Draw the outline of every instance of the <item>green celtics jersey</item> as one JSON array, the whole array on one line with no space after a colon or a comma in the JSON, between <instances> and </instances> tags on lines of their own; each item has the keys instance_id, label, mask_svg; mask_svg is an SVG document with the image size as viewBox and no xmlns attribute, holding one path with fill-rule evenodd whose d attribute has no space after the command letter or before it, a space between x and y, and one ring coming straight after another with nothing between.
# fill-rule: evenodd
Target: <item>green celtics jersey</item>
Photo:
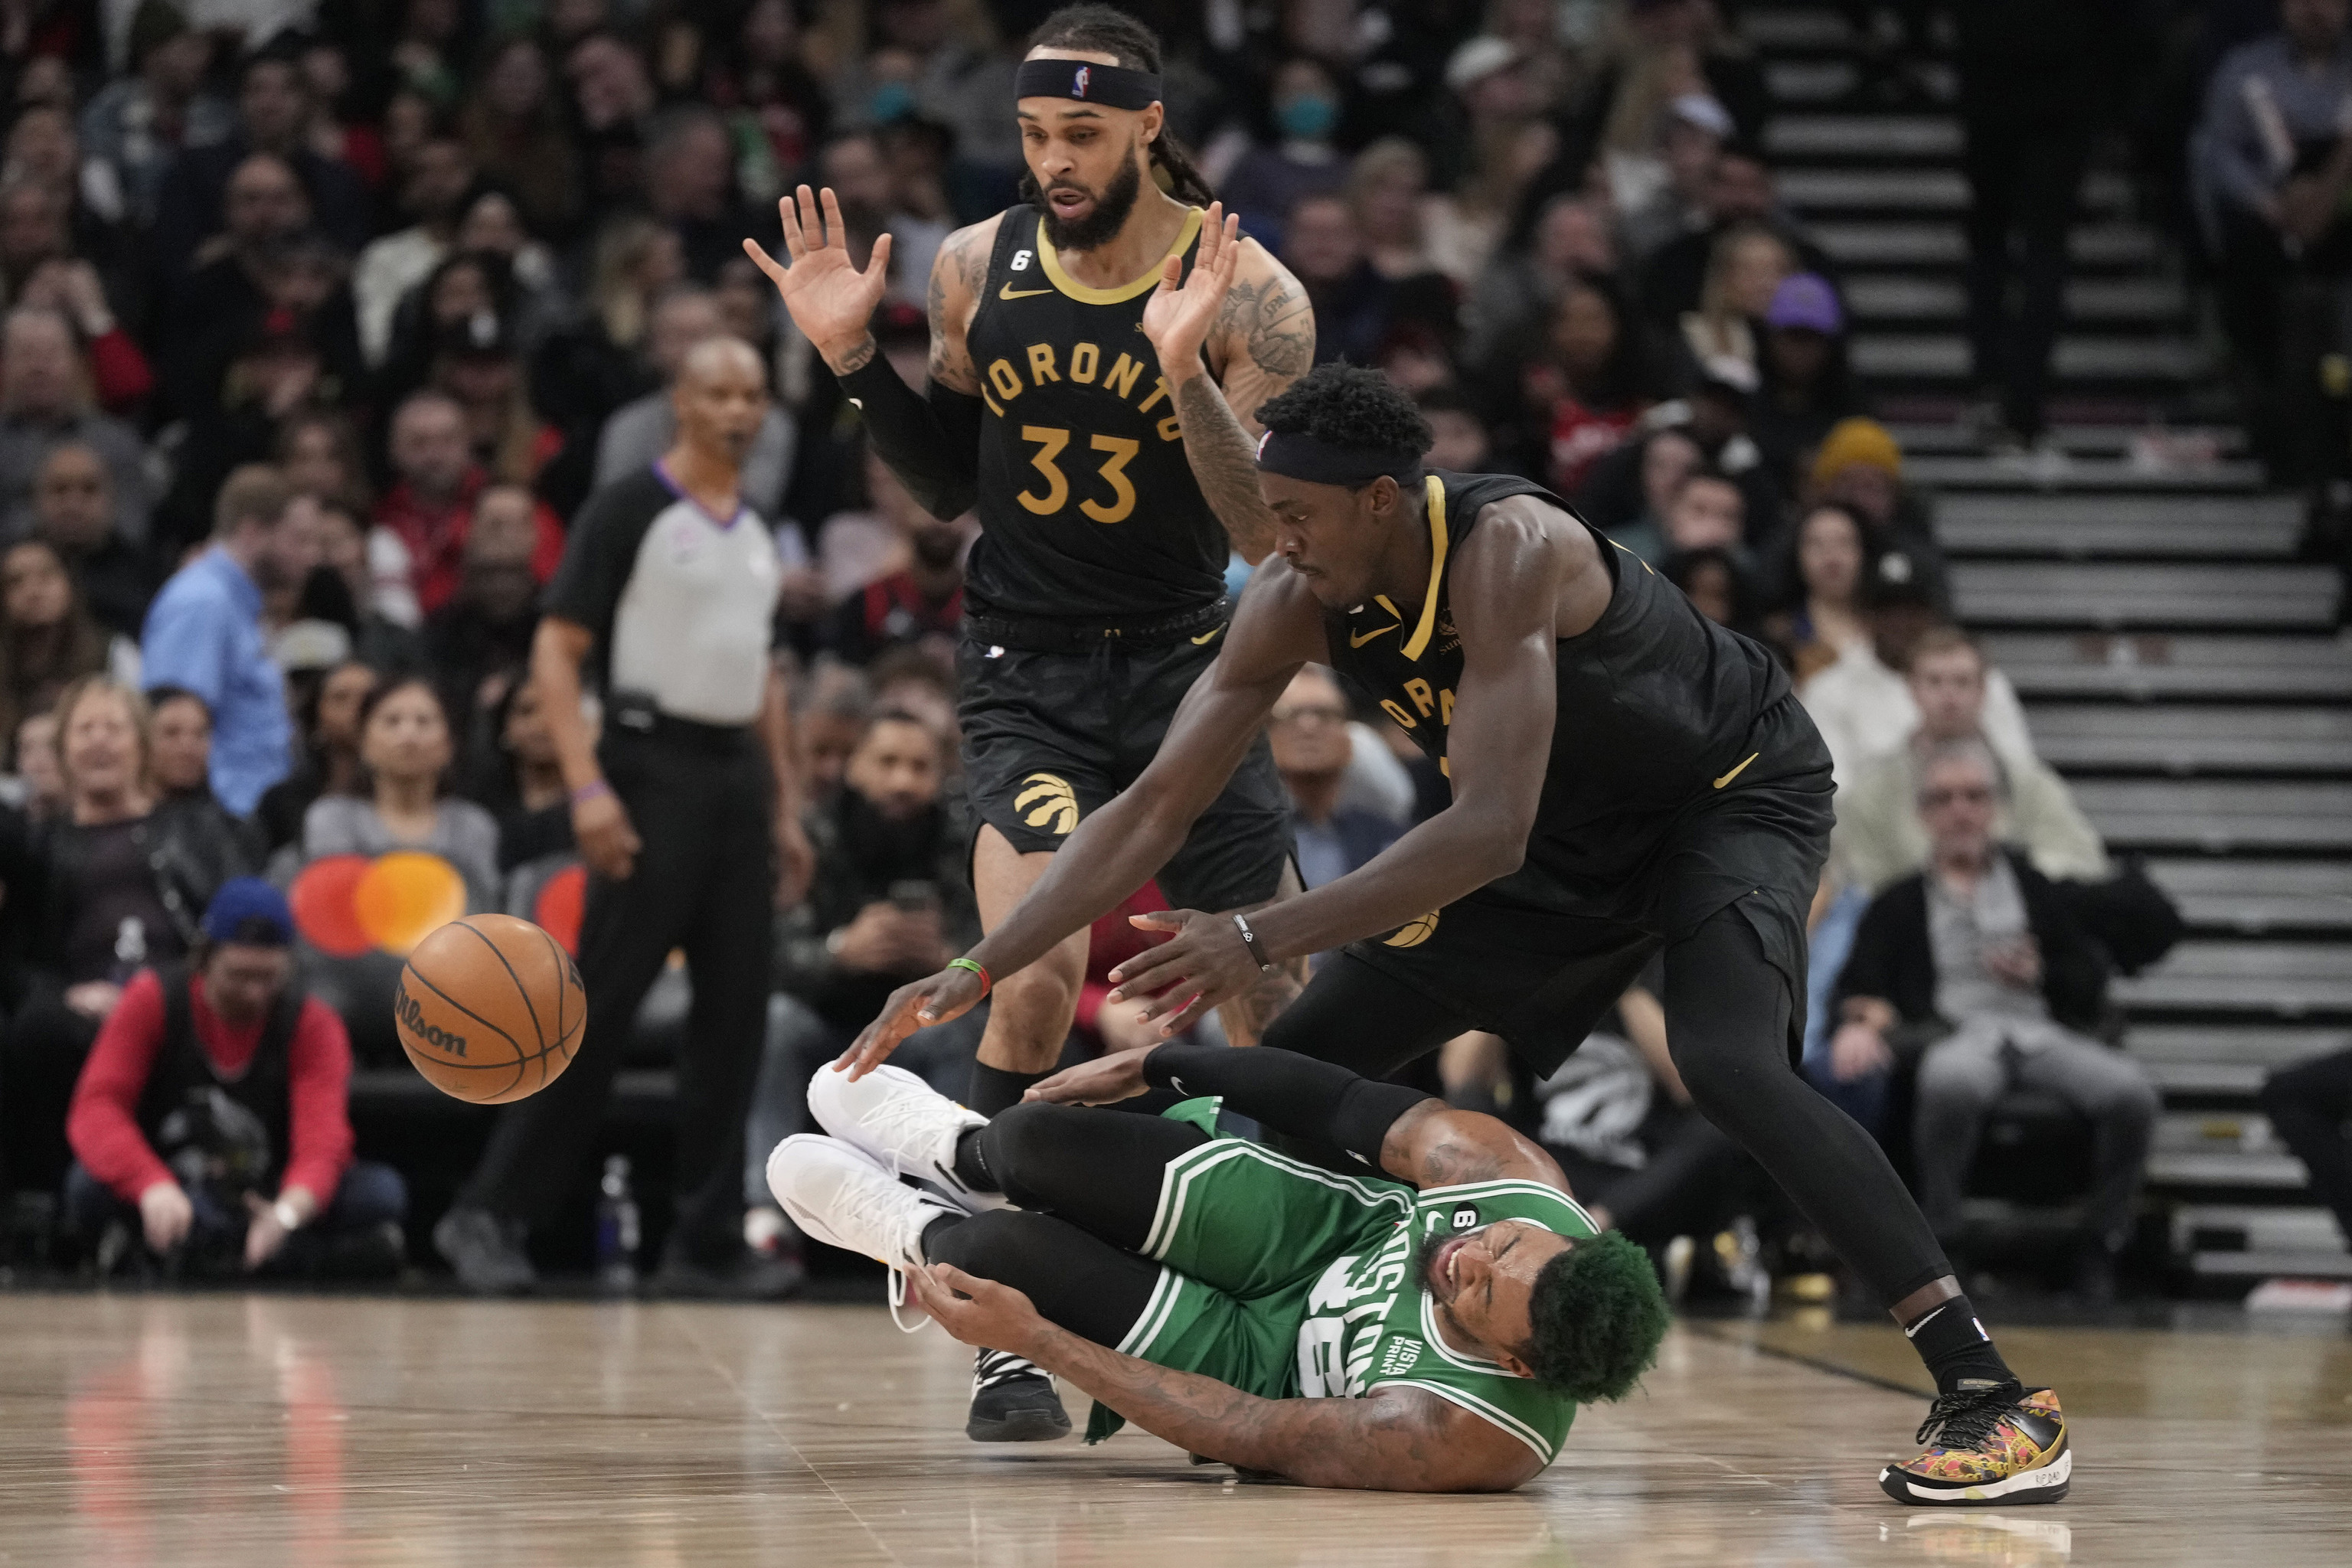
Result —
<instances>
[{"instance_id":1,"label":"green celtics jersey","mask_svg":"<svg viewBox=\"0 0 2352 1568\"><path fill-rule=\"evenodd\" d=\"M1333 1258L1307 1294L1297 1340L1299 1393L1306 1397L1358 1397L1385 1384L1418 1387L1488 1419L1525 1442L1547 1465L1554 1458L1575 1415L1574 1401L1448 1344L1440 1331L1436 1304L1413 1267L1423 1240L1437 1233L1466 1233L1506 1218L1528 1221L1577 1239L1598 1234L1591 1220L1570 1196L1555 1189L1525 1180L1498 1180L1430 1189L1414 1194L1411 1211L1373 1250Z\"/></svg>"}]
</instances>

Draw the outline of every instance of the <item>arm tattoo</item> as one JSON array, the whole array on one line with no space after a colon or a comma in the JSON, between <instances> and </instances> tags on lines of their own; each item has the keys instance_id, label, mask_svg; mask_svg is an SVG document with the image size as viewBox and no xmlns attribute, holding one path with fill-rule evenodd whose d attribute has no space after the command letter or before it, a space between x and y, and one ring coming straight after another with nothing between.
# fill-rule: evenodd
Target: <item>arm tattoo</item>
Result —
<instances>
[{"instance_id":1,"label":"arm tattoo","mask_svg":"<svg viewBox=\"0 0 2352 1568\"><path fill-rule=\"evenodd\" d=\"M952 266L967 297L976 299L988 268L988 248L971 230L959 230L945 241L931 270L927 294L927 311L930 338L928 374L931 381L959 391L970 392L977 389L977 373L966 349L955 342L965 323L950 320L950 302L948 296L948 269Z\"/></svg>"},{"instance_id":2,"label":"arm tattoo","mask_svg":"<svg viewBox=\"0 0 2352 1568\"><path fill-rule=\"evenodd\" d=\"M1226 529L1232 545L1249 560L1257 561L1273 548L1272 517L1258 492L1254 446L1219 387L1205 374L1189 378L1178 388L1177 405L1186 458L1204 498Z\"/></svg>"},{"instance_id":3,"label":"arm tattoo","mask_svg":"<svg viewBox=\"0 0 2352 1568\"><path fill-rule=\"evenodd\" d=\"M864 368L875 356L878 350L877 342L869 334L862 342L845 355L840 365L835 368L837 375L845 376Z\"/></svg>"},{"instance_id":4,"label":"arm tattoo","mask_svg":"<svg viewBox=\"0 0 2352 1568\"><path fill-rule=\"evenodd\" d=\"M1536 1473L1534 1455L1513 1438L1422 1390L1397 1389L1361 1398L1264 1399L1203 1375L1160 1367L1054 1328L1036 1348L1035 1360L1154 1435L1194 1453L1246 1469L1272 1473L1303 1485L1407 1491L1506 1490Z\"/></svg>"},{"instance_id":5,"label":"arm tattoo","mask_svg":"<svg viewBox=\"0 0 2352 1568\"><path fill-rule=\"evenodd\" d=\"M1312 366L1315 341L1312 312L1305 295L1279 275L1261 282L1235 282L1221 311L1217 328L1228 341L1239 340L1258 370L1286 384L1304 374Z\"/></svg>"}]
</instances>

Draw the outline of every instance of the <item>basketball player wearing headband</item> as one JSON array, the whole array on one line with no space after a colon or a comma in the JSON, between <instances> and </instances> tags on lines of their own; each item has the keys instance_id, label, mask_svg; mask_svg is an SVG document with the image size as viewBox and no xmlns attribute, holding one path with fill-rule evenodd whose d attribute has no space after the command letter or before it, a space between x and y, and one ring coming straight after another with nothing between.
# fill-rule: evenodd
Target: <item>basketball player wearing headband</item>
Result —
<instances>
[{"instance_id":1,"label":"basketball player wearing headband","mask_svg":"<svg viewBox=\"0 0 2352 1568\"><path fill-rule=\"evenodd\" d=\"M1665 1031L1675 1064L1699 1108L1769 1170L1902 1325L1938 1387L1915 1458L1884 1468L1881 1488L1903 1503L2015 1504L2063 1498L2072 1471L2067 1427L2053 1393L2022 1385L1999 1355L1917 1207L1874 1141L1796 1075L1805 990L1805 919L1833 820L1828 752L1772 656L1707 620L1674 587L1529 480L1423 469L1431 434L1410 401L1374 372L1330 364L1261 407L1258 489L1276 518L1274 558L1253 577L1217 662L1186 696L1160 753L1134 785L1083 824L1026 897L967 957L981 971L1014 969L1113 907L1171 853L1304 663L1329 663L1376 700L1447 773L1453 803L1353 873L1258 912L1171 911L1175 937L1115 969L1109 1004L1137 1006L1166 1034L1293 958L1339 948L1264 1042L1378 1079L1473 1027L1499 1033L1538 1077L1556 1068L1654 953L1664 952ZM982 990L972 970L955 966L900 990L844 1059L864 1075L913 1028L958 1016ZM1207 286L1157 338L1162 358L1181 360L1218 308Z\"/></svg>"},{"instance_id":2,"label":"basketball player wearing headband","mask_svg":"<svg viewBox=\"0 0 2352 1568\"><path fill-rule=\"evenodd\" d=\"M1100 5L1057 10L1037 31L1016 79L1028 203L950 236L930 272L929 388L917 395L878 353L867 324L884 292L892 241L883 235L862 272L848 255L835 195L803 188L781 205L789 267L745 243L864 416L872 446L926 508L945 519L977 507L984 529L968 563L966 633L959 653L965 773L977 826L971 863L983 924L1003 919L1079 824L1130 784L1158 750L1180 700L1214 658L1231 614L1223 575L1232 549L1255 562L1270 550L1274 521L1257 494L1252 455L1257 407L1309 368L1315 346L1311 310L1301 287L1255 242L1237 237L1164 123L1158 41L1135 20ZM1188 837L1161 859L1160 884L1176 903L1219 910L1255 908L1291 888L1287 805L1265 738L1244 746ZM1083 982L1088 933L1078 930L999 970L968 1103L985 1116L1008 1108L1057 1063ZM1049 1379L1011 1356L982 1357L968 1432L982 1441L1058 1437L1070 1428ZM1188 374L1165 373L1150 344L1212 264L1222 264L1218 313L1193 342ZM1226 1033L1248 1043L1297 988L1286 969L1223 997Z\"/></svg>"}]
</instances>

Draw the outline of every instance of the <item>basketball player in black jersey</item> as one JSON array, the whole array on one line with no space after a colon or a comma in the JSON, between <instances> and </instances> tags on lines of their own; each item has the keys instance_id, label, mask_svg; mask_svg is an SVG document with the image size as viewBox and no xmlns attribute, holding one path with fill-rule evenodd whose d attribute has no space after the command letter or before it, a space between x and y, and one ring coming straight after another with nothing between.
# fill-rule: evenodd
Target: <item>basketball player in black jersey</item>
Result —
<instances>
[{"instance_id":1,"label":"basketball player in black jersey","mask_svg":"<svg viewBox=\"0 0 2352 1568\"><path fill-rule=\"evenodd\" d=\"M1180 699L1214 658L1230 614L1223 582L1230 547L1255 562L1270 549L1273 522L1258 495L1252 457L1255 410L1311 365L1312 312L1300 286L1254 240L1229 244L1216 315L1191 349L1191 375L1166 374L1152 348L1153 316L1175 309L1162 270L1182 279L1227 237L1205 184L1165 132L1156 39L1133 19L1098 5L1058 10L1038 29L1016 81L1030 202L949 237L929 279L929 386L919 397L878 355L867 324L884 292L891 239L881 236L862 272L848 255L835 194L804 188L781 204L789 268L746 242L794 319L862 409L873 446L929 510L948 519L977 506L983 529L968 564L966 634L959 654L965 776L977 823L971 869L984 927L1005 917L1077 825L1134 781L1159 748ZM1287 805L1262 736L1158 870L1171 902L1215 910L1252 908L1291 889ZM1006 1109L1056 1065L1083 984L1088 933L1076 930L994 976L994 997L967 1102L984 1115ZM1048 1381L1013 1358L984 1355L969 1432L988 1440L1059 1436L1069 1426ZM1286 970L1221 999L1227 1035L1248 1044L1297 986Z\"/></svg>"},{"instance_id":2,"label":"basketball player in black jersey","mask_svg":"<svg viewBox=\"0 0 2352 1568\"><path fill-rule=\"evenodd\" d=\"M1498 1032L1538 1074L1557 1067L1654 953L1663 949L1667 1040L1697 1105L1767 1168L1903 1324L1939 1386L1915 1459L1885 1468L1881 1487L1902 1502L1975 1504L2050 1501L2066 1493L2072 1457L2055 1394L2021 1386L1994 1350L1916 1206L1874 1142L1795 1074L1804 994L1804 919L1832 822L1828 752L1768 652L1702 617L1682 595L1528 480L1422 470L1430 434L1409 401L1375 373L1338 365L1319 369L1261 409L1260 492L1276 519L1275 557L1253 578L1215 667L1188 694L1160 754L1134 785L1087 822L1024 900L970 955L983 968L1014 967L1109 909L1160 861L1246 750L1295 673L1308 661L1335 665L1445 767L1454 802L1353 874L1252 915L1180 910L1149 920L1177 934L1115 972L1111 1004L1135 1005L1170 1031L1290 957L1339 948L1265 1041L1379 1077L1470 1027ZM844 1059L862 1073L913 1028L958 1015L979 997L974 974L953 967L901 990ZM1160 347L1175 354L1213 291L1213 277Z\"/></svg>"}]
</instances>

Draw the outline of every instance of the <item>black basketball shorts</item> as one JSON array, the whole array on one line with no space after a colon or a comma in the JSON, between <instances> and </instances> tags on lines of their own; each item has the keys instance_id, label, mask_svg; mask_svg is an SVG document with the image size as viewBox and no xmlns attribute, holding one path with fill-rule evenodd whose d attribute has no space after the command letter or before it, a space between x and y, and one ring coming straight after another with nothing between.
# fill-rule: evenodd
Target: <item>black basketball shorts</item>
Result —
<instances>
[{"instance_id":1,"label":"black basketball shorts","mask_svg":"<svg viewBox=\"0 0 2352 1568\"><path fill-rule=\"evenodd\" d=\"M1131 646L1111 638L1078 652L1047 652L982 643L968 636L958 649L963 764L974 826L993 826L1017 852L1056 851L1078 823L1134 781L1157 752L1181 697L1214 659L1223 626L1199 639ZM1263 734L1156 879L1172 907L1223 911L1263 902L1274 897L1292 845L1288 803Z\"/></svg>"}]
</instances>

